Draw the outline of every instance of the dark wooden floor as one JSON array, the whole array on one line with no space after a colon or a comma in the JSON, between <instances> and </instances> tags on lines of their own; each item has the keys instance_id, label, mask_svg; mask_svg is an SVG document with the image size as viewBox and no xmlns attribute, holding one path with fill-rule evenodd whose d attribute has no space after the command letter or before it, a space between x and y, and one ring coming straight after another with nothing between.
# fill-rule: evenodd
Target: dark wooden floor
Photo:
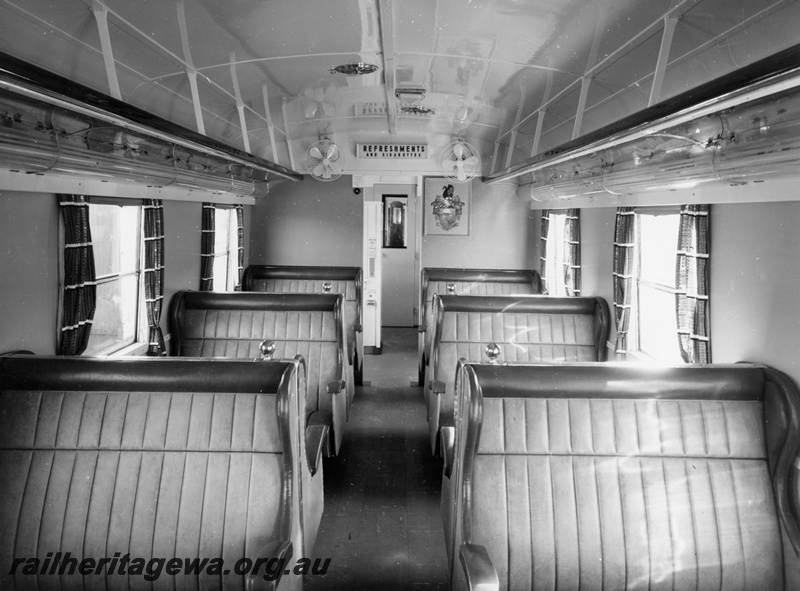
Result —
<instances>
[{"instance_id":1,"label":"dark wooden floor","mask_svg":"<svg viewBox=\"0 0 800 591\"><path fill-rule=\"evenodd\" d=\"M313 557L332 558L326 576L307 576L305 584L306 591L326 589L347 590L448 590L447 564L440 513L441 461L431 457L424 402L420 388L412 385L417 379L417 333L415 329L391 329L383 328L382 354L365 357L365 381L371 385L358 389L339 456L324 460L325 507Z\"/></svg>"}]
</instances>

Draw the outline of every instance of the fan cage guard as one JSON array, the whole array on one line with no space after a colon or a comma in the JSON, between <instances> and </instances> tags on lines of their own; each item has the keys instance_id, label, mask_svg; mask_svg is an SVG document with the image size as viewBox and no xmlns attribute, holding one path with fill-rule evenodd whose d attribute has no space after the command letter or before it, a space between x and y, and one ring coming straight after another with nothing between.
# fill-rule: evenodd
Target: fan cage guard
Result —
<instances>
[{"instance_id":1,"label":"fan cage guard","mask_svg":"<svg viewBox=\"0 0 800 591\"><path fill-rule=\"evenodd\" d=\"M442 151L439 159L441 172L444 177L449 180L456 183L465 183L469 182L479 175L481 163L481 160L474 146L468 142L463 140L455 140L448 144ZM477 158L477 162L474 171L466 171L466 178L462 179L458 178L455 169L451 171L445 169L444 164L445 160L457 160L454 151L454 147L459 144L465 147L467 154L465 158L473 157Z\"/></svg>"},{"instance_id":2,"label":"fan cage guard","mask_svg":"<svg viewBox=\"0 0 800 591\"><path fill-rule=\"evenodd\" d=\"M339 147L333 141L327 138L323 138L313 143L306 151L305 157L308 174L313 178L321 182L331 182L341 177L343 173L342 166L337 164L338 168L333 168L329 177L324 177L313 172L313 171L322 161L311 155L311 150L315 147L322 153L327 153L328 147L331 146ZM342 154L341 150L339 150L337 159L332 162L338 162Z\"/></svg>"}]
</instances>

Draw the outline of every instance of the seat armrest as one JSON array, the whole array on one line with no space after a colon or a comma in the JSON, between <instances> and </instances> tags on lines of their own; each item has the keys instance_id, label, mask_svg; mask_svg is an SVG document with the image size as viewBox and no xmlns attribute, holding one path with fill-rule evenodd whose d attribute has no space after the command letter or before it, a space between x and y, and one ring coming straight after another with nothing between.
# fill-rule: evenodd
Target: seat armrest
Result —
<instances>
[{"instance_id":1,"label":"seat armrest","mask_svg":"<svg viewBox=\"0 0 800 591\"><path fill-rule=\"evenodd\" d=\"M354 386L359 386L363 385L363 352L364 348L363 343L363 329L361 324L356 324L354 328L355 336L355 353L354 376Z\"/></svg>"},{"instance_id":2,"label":"seat armrest","mask_svg":"<svg viewBox=\"0 0 800 591\"><path fill-rule=\"evenodd\" d=\"M475 544L461 544L459 551L459 558L467 580L468 586L471 591L499 591L499 579L494 567L484 546Z\"/></svg>"},{"instance_id":3,"label":"seat armrest","mask_svg":"<svg viewBox=\"0 0 800 591\"><path fill-rule=\"evenodd\" d=\"M279 540L267 543L261 550L252 564L256 565L262 562L257 572L251 572L247 577L246 587L248 591L272 591L278 588L278 585L286 567L293 554L293 546L290 540Z\"/></svg>"},{"instance_id":4,"label":"seat armrest","mask_svg":"<svg viewBox=\"0 0 800 591\"><path fill-rule=\"evenodd\" d=\"M430 385L430 388L433 394L442 394L446 392L446 385L443 381L439 380L433 380Z\"/></svg>"},{"instance_id":5,"label":"seat armrest","mask_svg":"<svg viewBox=\"0 0 800 591\"><path fill-rule=\"evenodd\" d=\"M337 394L346 390L346 384L344 380L335 380L327 383L327 394Z\"/></svg>"},{"instance_id":6,"label":"seat armrest","mask_svg":"<svg viewBox=\"0 0 800 591\"><path fill-rule=\"evenodd\" d=\"M332 423L332 416L330 412L318 411L310 415L307 421L305 438L307 462L311 476L315 475L319 468L323 455L330 455L330 439L329 435Z\"/></svg>"},{"instance_id":7,"label":"seat armrest","mask_svg":"<svg viewBox=\"0 0 800 591\"><path fill-rule=\"evenodd\" d=\"M426 332L424 327L420 325L418 335L418 384L423 387L425 383L425 371L427 363L425 351L425 340Z\"/></svg>"},{"instance_id":8,"label":"seat armrest","mask_svg":"<svg viewBox=\"0 0 800 591\"><path fill-rule=\"evenodd\" d=\"M455 427L451 425L442 425L440 428L440 448L444 463L444 476L449 479L451 478L453 469L455 450Z\"/></svg>"}]
</instances>

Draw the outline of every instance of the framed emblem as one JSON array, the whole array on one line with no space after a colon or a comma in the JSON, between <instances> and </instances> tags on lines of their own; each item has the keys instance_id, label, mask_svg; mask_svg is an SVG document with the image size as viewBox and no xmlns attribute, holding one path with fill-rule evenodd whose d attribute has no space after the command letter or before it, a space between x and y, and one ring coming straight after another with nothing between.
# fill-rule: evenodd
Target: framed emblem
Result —
<instances>
[{"instance_id":1,"label":"framed emblem","mask_svg":"<svg viewBox=\"0 0 800 591\"><path fill-rule=\"evenodd\" d=\"M453 183L443 178L426 178L424 185L424 235L455 236L470 236L471 191L471 183Z\"/></svg>"}]
</instances>

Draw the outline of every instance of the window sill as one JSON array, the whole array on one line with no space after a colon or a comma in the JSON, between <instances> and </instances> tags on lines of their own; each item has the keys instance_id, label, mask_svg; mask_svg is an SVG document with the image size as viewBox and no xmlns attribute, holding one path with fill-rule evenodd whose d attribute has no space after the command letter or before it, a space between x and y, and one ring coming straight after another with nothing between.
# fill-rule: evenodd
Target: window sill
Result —
<instances>
[{"instance_id":1,"label":"window sill","mask_svg":"<svg viewBox=\"0 0 800 591\"><path fill-rule=\"evenodd\" d=\"M631 361L636 363L648 365L670 366L683 365L683 363L681 359L670 361L663 361L651 356L640 350L628 351L628 356Z\"/></svg>"},{"instance_id":2,"label":"window sill","mask_svg":"<svg viewBox=\"0 0 800 591\"><path fill-rule=\"evenodd\" d=\"M134 356L144 356L148 348L148 344L143 342L138 342L129 345L117 351L104 356L112 358Z\"/></svg>"},{"instance_id":3,"label":"window sill","mask_svg":"<svg viewBox=\"0 0 800 591\"><path fill-rule=\"evenodd\" d=\"M146 354L149 344L145 342L137 342L126 346L116 351L102 356L111 358L128 357L137 357L146 356ZM168 350L168 344L171 336L168 333L164 338L165 345Z\"/></svg>"}]
</instances>

